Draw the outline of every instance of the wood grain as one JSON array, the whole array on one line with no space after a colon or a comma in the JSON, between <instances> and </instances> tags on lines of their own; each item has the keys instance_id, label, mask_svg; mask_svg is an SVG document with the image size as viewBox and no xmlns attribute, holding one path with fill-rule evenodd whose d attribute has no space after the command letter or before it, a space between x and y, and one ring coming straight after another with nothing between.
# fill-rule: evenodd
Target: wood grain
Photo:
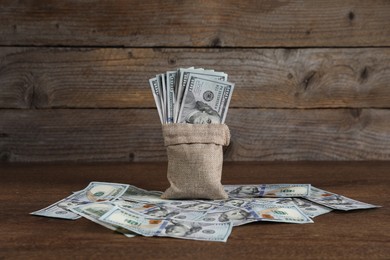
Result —
<instances>
[{"instance_id":1,"label":"wood grain","mask_svg":"<svg viewBox=\"0 0 390 260\"><path fill-rule=\"evenodd\" d=\"M261 222L235 227L226 243L184 240L168 238L144 237L127 238L84 219L69 221L32 216L28 213L45 207L67 196L73 191L82 189L91 181L102 181L128 183L149 190L163 190L169 186L166 177L166 163L140 163L72 165L25 165L12 164L0 165L1 178L0 201L2 207L0 235L0 259L88 259L92 258L107 259L196 259L292 259L388 259L390 255L390 232L388 222L390 211L390 198L388 188L390 183L389 162L296 162L295 163L226 163L223 175L223 184L266 183L311 183L317 187L362 201L383 206L382 208L349 212L333 212L314 218L314 223L304 225Z\"/></svg>"},{"instance_id":2,"label":"wood grain","mask_svg":"<svg viewBox=\"0 0 390 260\"><path fill-rule=\"evenodd\" d=\"M0 108L150 108L155 106L148 83L148 79L159 73L178 68L192 66L210 68L228 73L230 81L235 83L236 87L231 103L231 107L254 108L317 108L342 107L365 108L369 107L390 108L390 48L289 49L228 49L126 48L109 49L105 48L4 48L0 49Z\"/></svg>"},{"instance_id":3,"label":"wood grain","mask_svg":"<svg viewBox=\"0 0 390 260\"><path fill-rule=\"evenodd\" d=\"M96 109L10 110L2 109L0 113L0 159L4 162L107 161L166 161L166 153L163 143L160 124L155 109ZM390 160L390 110L384 109L312 109L308 110L292 109L231 109L227 119L232 135L231 145L225 150L225 161L253 161L294 160Z\"/></svg>"},{"instance_id":4,"label":"wood grain","mask_svg":"<svg viewBox=\"0 0 390 260\"><path fill-rule=\"evenodd\" d=\"M292 160L307 160L311 161L324 160L390 160L390 120L390 110L386 109L315 109L311 110L273 109L237 109L231 111L227 123L230 126L233 138L232 143L228 149L226 157L230 160L237 161Z\"/></svg>"},{"instance_id":5,"label":"wood grain","mask_svg":"<svg viewBox=\"0 0 390 260\"><path fill-rule=\"evenodd\" d=\"M190 47L234 47L335 46L390 46L390 2L385 0L365 1L361 0L297 1L250 0L238 2L234 0L224 1L161 1L155 2L131 0L112 1L15 1L7 0L0 3L0 44L4 45L107 46L151 47L159 46Z\"/></svg>"}]
</instances>

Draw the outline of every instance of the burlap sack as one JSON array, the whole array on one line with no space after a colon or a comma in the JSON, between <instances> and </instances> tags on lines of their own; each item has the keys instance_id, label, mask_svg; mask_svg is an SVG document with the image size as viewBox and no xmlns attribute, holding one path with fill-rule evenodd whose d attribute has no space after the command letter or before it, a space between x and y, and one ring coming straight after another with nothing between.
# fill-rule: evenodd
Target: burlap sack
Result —
<instances>
[{"instance_id":1,"label":"burlap sack","mask_svg":"<svg viewBox=\"0 0 390 260\"><path fill-rule=\"evenodd\" d=\"M166 124L162 126L165 146L167 147L168 165L167 177L170 183L170 187L160 196L165 199L225 199L228 197L222 186L221 181L223 158L223 153L222 146L230 143L230 133L226 124Z\"/></svg>"}]
</instances>

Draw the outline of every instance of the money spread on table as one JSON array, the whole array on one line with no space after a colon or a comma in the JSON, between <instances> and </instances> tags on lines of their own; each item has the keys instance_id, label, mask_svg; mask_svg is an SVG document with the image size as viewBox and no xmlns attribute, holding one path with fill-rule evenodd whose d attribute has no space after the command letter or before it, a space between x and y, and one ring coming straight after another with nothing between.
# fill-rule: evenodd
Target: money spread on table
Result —
<instances>
[{"instance_id":1,"label":"money spread on table","mask_svg":"<svg viewBox=\"0 0 390 260\"><path fill-rule=\"evenodd\" d=\"M170 237L174 238L226 242L231 232L233 227L255 222L276 222L305 224L313 222L313 218L334 210L346 211L360 209L366 209L379 207L314 187L309 184L258 184L236 185L223 185L229 196L227 200L170 200L160 199L162 191L151 191L127 184L102 182L92 182L82 190L74 192L67 197L44 208L29 214L40 216L74 220L83 217L107 228L123 234L127 237L144 236Z\"/></svg>"}]
</instances>

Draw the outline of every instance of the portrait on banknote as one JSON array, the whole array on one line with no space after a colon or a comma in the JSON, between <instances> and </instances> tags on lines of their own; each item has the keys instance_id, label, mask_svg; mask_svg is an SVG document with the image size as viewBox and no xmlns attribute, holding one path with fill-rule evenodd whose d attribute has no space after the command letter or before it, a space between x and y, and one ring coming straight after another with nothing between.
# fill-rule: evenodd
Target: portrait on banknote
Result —
<instances>
[{"instance_id":1,"label":"portrait on banknote","mask_svg":"<svg viewBox=\"0 0 390 260\"><path fill-rule=\"evenodd\" d=\"M171 219L170 224L168 224L165 228L165 234L177 237L183 237L191 235L202 230L202 227L199 225L194 225L192 226L188 225L172 220Z\"/></svg>"},{"instance_id":2,"label":"portrait on banknote","mask_svg":"<svg viewBox=\"0 0 390 260\"><path fill-rule=\"evenodd\" d=\"M221 122L221 118L217 111L216 111L210 106L204 102L199 100L197 101L194 96L190 91L185 98L182 109L181 116L179 119L179 122L182 123L184 122L194 124L210 124L212 123L216 124Z\"/></svg>"}]
</instances>

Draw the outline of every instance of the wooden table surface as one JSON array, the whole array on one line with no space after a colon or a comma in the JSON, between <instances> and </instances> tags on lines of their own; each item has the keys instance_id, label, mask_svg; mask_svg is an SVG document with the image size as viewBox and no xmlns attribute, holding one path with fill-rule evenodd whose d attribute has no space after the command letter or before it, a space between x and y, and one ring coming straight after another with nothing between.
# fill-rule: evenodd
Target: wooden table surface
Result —
<instances>
[{"instance_id":1,"label":"wooden table surface","mask_svg":"<svg viewBox=\"0 0 390 260\"><path fill-rule=\"evenodd\" d=\"M314 186L372 204L380 204L383 208L345 212L333 212L315 218L313 224L254 223L234 228L226 243L196 241L154 237L150 238L144 237L127 238L84 219L73 221L53 219L29 215L30 212L40 209L67 196L72 192L83 188L91 181L101 181L127 183L146 189L163 190L167 187L166 172L166 163L153 163L68 165L52 164L48 165L6 164L1 165L0 199L2 210L0 217L0 259L42 259L67 258L88 259L92 258L111 259L123 258L133 259L287 259L390 259L390 249L389 206L390 162L280 162L266 163L224 163L223 184L278 183L310 183Z\"/></svg>"}]
</instances>

